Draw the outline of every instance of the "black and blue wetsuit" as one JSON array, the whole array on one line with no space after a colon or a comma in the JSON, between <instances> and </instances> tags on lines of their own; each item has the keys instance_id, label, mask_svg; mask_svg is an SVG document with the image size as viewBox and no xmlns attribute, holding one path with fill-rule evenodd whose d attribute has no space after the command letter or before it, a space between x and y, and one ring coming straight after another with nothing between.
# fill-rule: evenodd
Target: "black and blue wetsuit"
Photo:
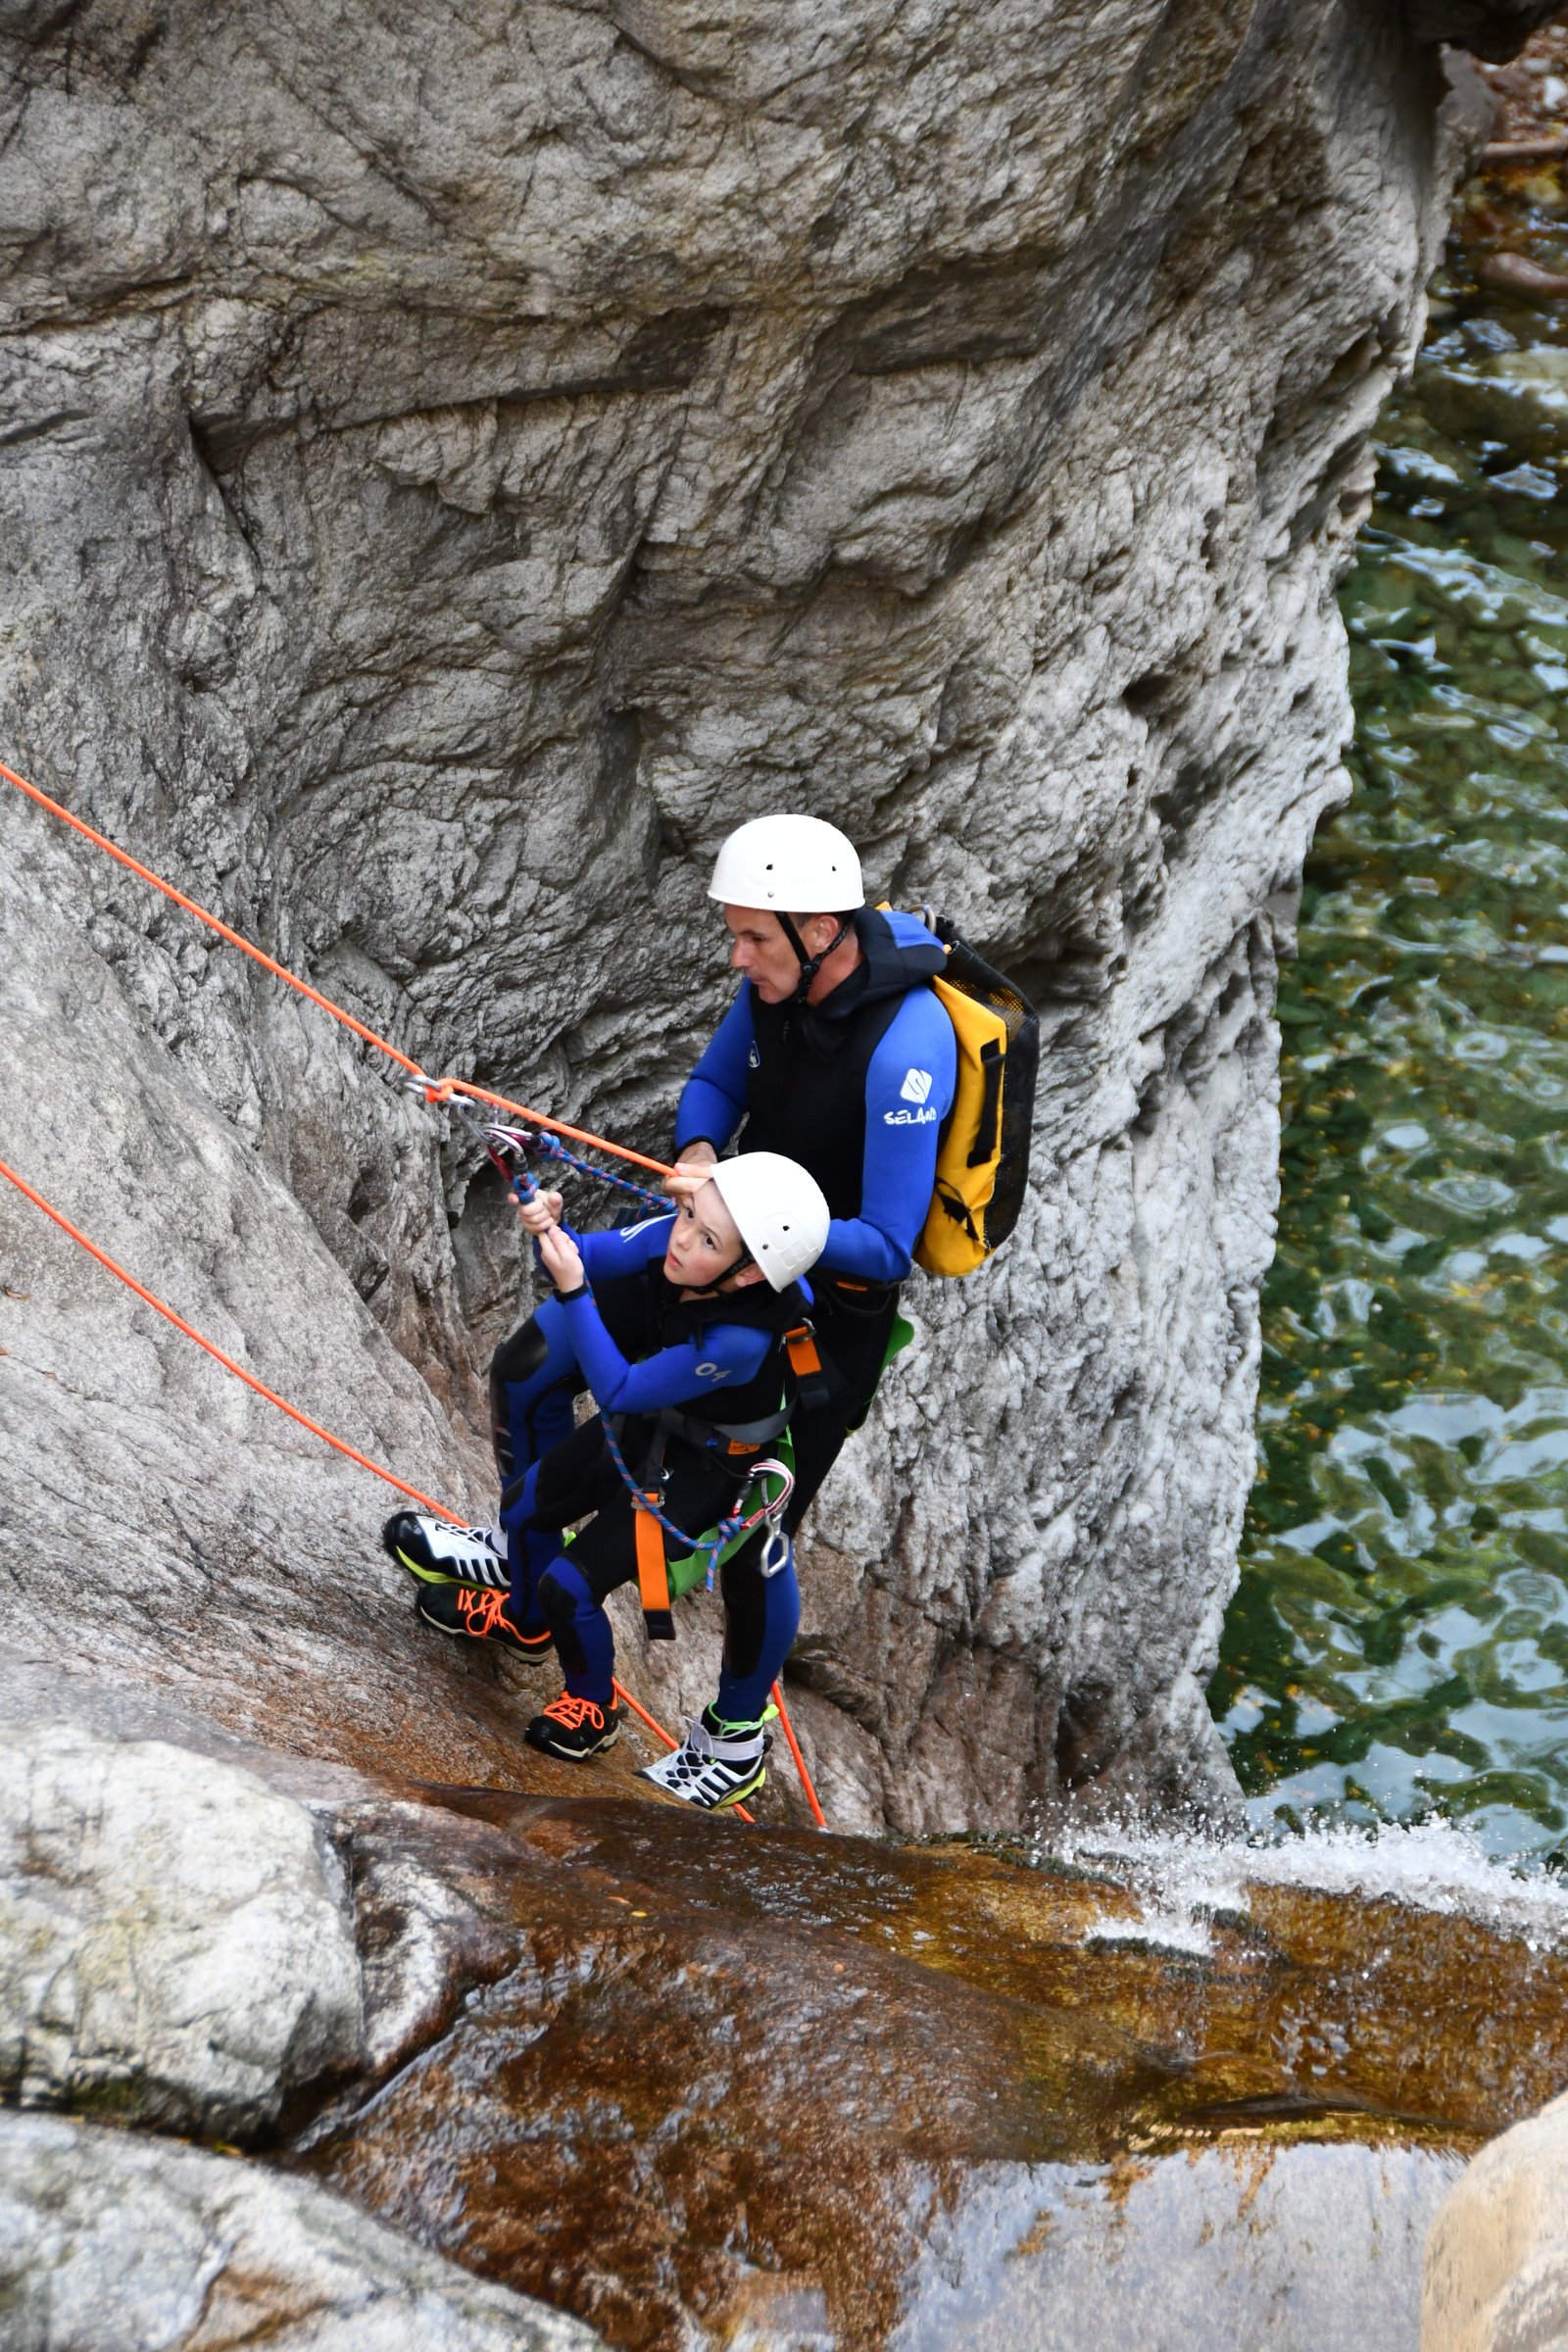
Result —
<instances>
[{"instance_id":1,"label":"black and blue wetsuit","mask_svg":"<svg viewBox=\"0 0 1568 2352\"><path fill-rule=\"evenodd\" d=\"M673 1219L667 1216L617 1231L577 1236L586 1280L576 1292L545 1301L530 1322L498 1351L492 1374L496 1450L504 1485L502 1517L513 1565L513 1616L522 1631L552 1630L569 1692L608 1708L612 1692L613 1642L603 1604L609 1593L636 1576L634 1505L606 1446L601 1416L574 1429L572 1396L586 1387L603 1416L614 1417L624 1457L638 1477L657 1449L662 1461L664 1515L696 1537L730 1513L745 1484L750 1461L768 1451L794 1397L784 1335L808 1313L809 1292L798 1285L776 1295L763 1284L723 1295L685 1298L662 1273ZM800 1602L792 1559L764 1580L760 1534L720 1570L727 1624L717 1711L736 1723L760 1719L798 1627ZM560 1531L592 1514L565 1546Z\"/></svg>"},{"instance_id":2,"label":"black and blue wetsuit","mask_svg":"<svg viewBox=\"0 0 1568 2352\"><path fill-rule=\"evenodd\" d=\"M862 1422L879 1380L899 1299L933 1196L939 1137L955 1094L956 1050L952 1024L928 983L946 962L942 946L916 917L862 909L854 918L863 961L817 1005L767 1005L750 984L743 987L684 1088L675 1124L678 1152L704 1139L721 1153L739 1132L739 1149L779 1151L803 1164L820 1184L832 1216L827 1243L813 1273L815 1329L833 1388L829 1402L800 1410L793 1421L798 1481L784 1524L793 1532L851 1430Z\"/></svg>"}]
</instances>

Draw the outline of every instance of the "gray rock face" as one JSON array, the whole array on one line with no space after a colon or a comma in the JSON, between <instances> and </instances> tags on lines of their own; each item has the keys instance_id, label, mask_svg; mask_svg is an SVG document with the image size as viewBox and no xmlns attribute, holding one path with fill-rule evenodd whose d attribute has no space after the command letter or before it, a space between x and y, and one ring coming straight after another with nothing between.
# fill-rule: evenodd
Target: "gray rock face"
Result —
<instances>
[{"instance_id":1,"label":"gray rock face","mask_svg":"<svg viewBox=\"0 0 1568 2352\"><path fill-rule=\"evenodd\" d=\"M1449 42L1469 49L1482 58L1499 62L1513 57L1536 28L1561 14L1560 0L1407 0L1407 17L1412 30L1420 40Z\"/></svg>"},{"instance_id":2,"label":"gray rock face","mask_svg":"<svg viewBox=\"0 0 1568 2352\"><path fill-rule=\"evenodd\" d=\"M1273 971L1313 822L1343 790L1344 657L1331 591L1363 506L1371 420L1416 339L1449 178L1439 62L1395 0L723 0L358 9L247 0L230 9L11 8L0 143L2 753L418 1056L656 1148L696 1045L727 997L704 873L733 821L804 804L855 833L878 888L942 904L1040 998L1047 1039L1032 1200L1004 1258L966 1287L912 1286L924 1336L822 1500L806 1562L804 1734L842 1824L1011 1822L1030 1804L1222 1796L1227 1780L1202 1704L1251 1469L1257 1291L1270 1248L1276 1136ZM0 1152L262 1377L423 1488L477 1513L487 1501L477 1372L518 1306L514 1233L497 1189L342 1036L8 793L0 804L7 1085ZM386 1498L200 1359L10 1195L0 1205L0 1455L12 1512L3 1638L24 1656L184 1685L234 1730L444 1780L505 1777L522 1700L400 1619L369 1538ZM639 1680L698 1698L712 1637Z\"/></svg>"},{"instance_id":3,"label":"gray rock face","mask_svg":"<svg viewBox=\"0 0 1568 2352\"><path fill-rule=\"evenodd\" d=\"M909 2287L891 2352L943 2352L959 2343L1008 2343L1022 2352L1079 2352L1108 2342L1146 2352L1209 2352L1218 2344L1261 2352L1417 2351L1422 2246L1433 2215L1461 2161L1449 2152L1421 2147L1280 2146L1252 2143L1145 2162L1130 2160L1097 2175L1082 2168L994 2168L936 2228Z\"/></svg>"},{"instance_id":4,"label":"gray rock face","mask_svg":"<svg viewBox=\"0 0 1568 2352\"><path fill-rule=\"evenodd\" d=\"M122 2119L229 2138L249 2137L275 2122L290 2095L360 2063L363 2056L361 1972L345 1896L310 1814L246 1772L157 1741L114 1742L68 1724L0 1732L0 2093L27 2104L72 2104Z\"/></svg>"},{"instance_id":5,"label":"gray rock face","mask_svg":"<svg viewBox=\"0 0 1568 2352\"><path fill-rule=\"evenodd\" d=\"M52 2118L0 2115L0 2310L7 2352L220 2352L263 2339L279 2352L589 2352L603 2340L582 2323L425 2253L326 2191L241 2161Z\"/></svg>"}]
</instances>

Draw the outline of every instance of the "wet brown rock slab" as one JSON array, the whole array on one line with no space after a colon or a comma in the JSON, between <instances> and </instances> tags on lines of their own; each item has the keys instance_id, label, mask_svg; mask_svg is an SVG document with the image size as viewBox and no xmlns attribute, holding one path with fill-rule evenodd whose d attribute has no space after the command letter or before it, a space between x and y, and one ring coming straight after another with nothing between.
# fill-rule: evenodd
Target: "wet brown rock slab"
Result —
<instances>
[{"instance_id":1,"label":"wet brown rock slab","mask_svg":"<svg viewBox=\"0 0 1568 2352\"><path fill-rule=\"evenodd\" d=\"M368 2110L316 2143L308 2161L337 2187L491 2275L566 2302L628 2345L675 2341L685 2313L717 2318L756 2272L807 2278L856 2337L877 2341L896 2315L899 2280L916 2253L917 2179L977 2161L1110 2160L1123 2123L1165 2084L1168 2069L1116 2028L1001 1995L874 1944L872 1910L908 1906L907 1872L882 1870L879 1848L854 1843L846 1870L823 1840L767 1837L778 1873L738 1828L661 1814L669 1844L643 1838L632 1807L513 1803L488 1794L465 1800L477 1811L511 1814L511 1830L468 1818L451 1839L447 1880L467 1883L508 1972L466 2004L445 2035L397 2077ZM343 1820L359 1882L388 1867L389 1838L408 1866L430 1828L403 1809ZM743 1862L728 1905L722 1877Z\"/></svg>"},{"instance_id":2,"label":"wet brown rock slab","mask_svg":"<svg viewBox=\"0 0 1568 2352\"><path fill-rule=\"evenodd\" d=\"M879 2346L946 2305L931 2273L933 2245L1011 2230L1007 2262L1034 2260L1018 2199L1038 2192L1052 2243L1093 2270L1096 2234L1128 2199L1175 2229L1165 2181L1225 2156L1210 2231L1190 2254L1247 2224L1247 2179L1274 2180L1275 2247L1294 2244L1296 2199L1323 2218L1342 2199L1370 2249L1435 2204L1457 2155L1552 2093L1568 2069L1568 1961L1481 1922L1297 1886L1257 1886L1206 1927L1206 1950L1171 1951L1140 1918L1138 1893L1108 1872L1023 1870L998 1854L744 1829L631 1803L424 1789L421 1802L368 1803L335 1815L372 1956L380 1901L386 1953L408 1955L400 1884L439 1877L451 1906L430 1936L425 2005L404 2000L402 2035L383 2036L382 2088L324 2119L294 2153L329 2184L488 2276L568 2306L628 2347L686 2343L694 2323L716 2334Z\"/></svg>"}]
</instances>

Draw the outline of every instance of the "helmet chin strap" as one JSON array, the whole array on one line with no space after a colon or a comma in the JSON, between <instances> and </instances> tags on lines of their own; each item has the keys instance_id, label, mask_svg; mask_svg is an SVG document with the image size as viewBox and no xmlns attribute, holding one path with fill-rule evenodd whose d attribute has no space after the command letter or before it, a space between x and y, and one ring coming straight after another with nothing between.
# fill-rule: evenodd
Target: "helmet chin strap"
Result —
<instances>
[{"instance_id":1,"label":"helmet chin strap","mask_svg":"<svg viewBox=\"0 0 1568 2352\"><path fill-rule=\"evenodd\" d=\"M722 1285L754 1261L752 1252L744 1249L735 1259L709 1283L703 1285L683 1284L678 1286L693 1296L706 1297L714 1295Z\"/></svg>"},{"instance_id":2,"label":"helmet chin strap","mask_svg":"<svg viewBox=\"0 0 1568 2352\"><path fill-rule=\"evenodd\" d=\"M828 945L815 956L808 956L804 943L792 917L781 911L776 918L795 953L801 967L801 976L791 1002L804 1003L822 965L837 950L849 935L853 924L853 916L846 916Z\"/></svg>"}]
</instances>

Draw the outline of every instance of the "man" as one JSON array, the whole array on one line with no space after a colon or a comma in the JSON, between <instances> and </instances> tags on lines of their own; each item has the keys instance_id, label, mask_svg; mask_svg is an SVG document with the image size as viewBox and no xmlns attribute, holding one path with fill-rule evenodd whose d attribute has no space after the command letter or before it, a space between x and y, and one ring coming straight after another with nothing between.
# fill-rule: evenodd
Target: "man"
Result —
<instances>
[{"instance_id":1,"label":"man","mask_svg":"<svg viewBox=\"0 0 1568 2352\"><path fill-rule=\"evenodd\" d=\"M723 905L734 967L746 981L682 1093L675 1129L680 1164L668 1190L686 1200L710 1181L713 1164L744 1123L740 1151L777 1152L805 1166L825 1195L832 1222L813 1276L813 1318L829 1393L792 1413L796 1483L784 1523L792 1536L848 1437L864 1419L884 1367L900 1292L933 1197L938 1142L956 1080L954 1029L928 982L945 964L945 950L915 917L867 909L858 857L843 832L813 817L780 813L744 824L722 846L709 893ZM490 1372L495 1445L504 1486L569 1435L582 1376L563 1310L550 1300L498 1349ZM397 1513L383 1536L389 1552L416 1577L518 1592L548 1566L554 1546L531 1529L459 1528ZM530 1615L487 1622L488 1635L520 1649L549 1647L550 1632Z\"/></svg>"},{"instance_id":2,"label":"man","mask_svg":"<svg viewBox=\"0 0 1568 2352\"><path fill-rule=\"evenodd\" d=\"M677 1171L670 1190L686 1194L702 1183L738 1132L740 1152L784 1152L810 1171L826 1198L832 1220L813 1274L815 1325L828 1395L795 1412L796 1484L784 1524L793 1533L851 1432L863 1422L885 1364L901 1289L931 1204L940 1131L955 1095L956 1053L952 1024L928 983L946 962L944 949L916 917L867 908L858 856L843 832L813 817L783 813L753 820L727 838L715 865L709 895L721 903L742 988L683 1091L676 1121Z\"/></svg>"}]
</instances>

